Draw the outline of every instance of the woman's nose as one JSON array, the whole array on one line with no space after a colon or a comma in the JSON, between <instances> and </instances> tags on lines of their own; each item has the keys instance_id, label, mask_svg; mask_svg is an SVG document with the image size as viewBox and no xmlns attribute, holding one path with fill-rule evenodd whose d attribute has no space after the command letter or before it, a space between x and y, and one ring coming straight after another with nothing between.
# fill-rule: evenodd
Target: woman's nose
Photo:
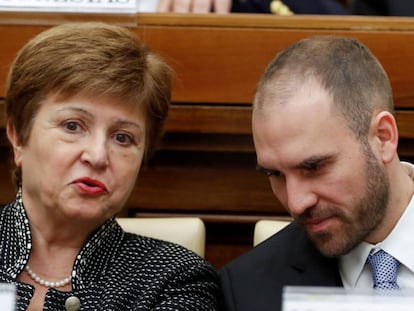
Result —
<instances>
[{"instance_id":1,"label":"woman's nose","mask_svg":"<svg viewBox=\"0 0 414 311\"><path fill-rule=\"evenodd\" d=\"M96 168L103 168L108 166L109 162L109 155L107 143L106 138L99 135L96 136L86 142L84 149L82 153L81 158L82 162L88 163L90 165Z\"/></svg>"}]
</instances>

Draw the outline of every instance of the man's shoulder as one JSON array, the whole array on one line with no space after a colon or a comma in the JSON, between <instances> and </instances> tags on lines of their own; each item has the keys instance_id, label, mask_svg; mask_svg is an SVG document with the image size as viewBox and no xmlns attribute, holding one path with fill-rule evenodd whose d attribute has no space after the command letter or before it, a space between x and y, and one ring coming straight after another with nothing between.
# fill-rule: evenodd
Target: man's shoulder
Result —
<instances>
[{"instance_id":1,"label":"man's shoulder","mask_svg":"<svg viewBox=\"0 0 414 311\"><path fill-rule=\"evenodd\" d=\"M341 286L341 283L336 260L322 255L311 242L306 233L297 223L293 223L283 229L248 252L228 264L219 271L224 303L228 310L262 310L280 310L283 286L290 285Z\"/></svg>"},{"instance_id":2,"label":"man's shoulder","mask_svg":"<svg viewBox=\"0 0 414 311\"><path fill-rule=\"evenodd\" d=\"M300 274L309 268L319 271L337 271L337 259L325 257L314 245L303 228L295 222L292 223L257 246L248 252L242 255L226 265L221 269L220 274L223 278L232 278L242 280L266 279L277 276L279 280L288 279L295 275Z\"/></svg>"},{"instance_id":3,"label":"man's shoulder","mask_svg":"<svg viewBox=\"0 0 414 311\"><path fill-rule=\"evenodd\" d=\"M293 250L292 248L300 247L300 244L307 243L307 238L305 233L299 225L294 222L292 223L280 231L258 245L251 250L237 258L225 266L224 269L240 269L244 270L244 266L250 267L253 265L258 266L262 266L270 263L274 265L282 264Z\"/></svg>"},{"instance_id":4,"label":"man's shoulder","mask_svg":"<svg viewBox=\"0 0 414 311\"><path fill-rule=\"evenodd\" d=\"M298 274L296 270L291 268L293 262L295 262L299 254L303 257L303 252L306 248L307 238L305 233L296 223L292 223L251 250L233 261L221 269L220 273L220 280L223 294L224 304L228 310L280 310L281 300L281 295L283 286L291 282L298 283Z\"/></svg>"}]
</instances>

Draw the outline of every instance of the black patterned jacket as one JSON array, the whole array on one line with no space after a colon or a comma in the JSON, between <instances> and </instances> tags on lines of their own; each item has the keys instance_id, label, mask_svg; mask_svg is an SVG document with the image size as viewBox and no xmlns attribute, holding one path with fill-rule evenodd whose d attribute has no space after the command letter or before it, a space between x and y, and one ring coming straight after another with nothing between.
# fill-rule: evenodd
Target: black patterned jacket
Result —
<instances>
[{"instance_id":1,"label":"black patterned jacket","mask_svg":"<svg viewBox=\"0 0 414 311\"><path fill-rule=\"evenodd\" d=\"M80 301L80 310L217 310L218 283L216 272L209 264L192 252L174 244L124 232L115 220L111 219L96 231L79 253L73 265L72 280L72 291L65 292L52 288L48 289L43 310L65 310L65 302L69 297L76 296ZM19 194L15 201L0 208L0 282L15 284L17 289L17 310L26 310L34 291L33 286L19 282L16 278L23 270L29 258L31 246L31 237L29 223Z\"/></svg>"}]
</instances>

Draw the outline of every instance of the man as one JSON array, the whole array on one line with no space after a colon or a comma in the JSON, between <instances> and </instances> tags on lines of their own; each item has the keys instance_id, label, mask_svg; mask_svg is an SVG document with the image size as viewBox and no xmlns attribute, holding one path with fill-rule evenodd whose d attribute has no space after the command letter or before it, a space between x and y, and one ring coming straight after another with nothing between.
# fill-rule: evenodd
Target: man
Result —
<instances>
[{"instance_id":1,"label":"man","mask_svg":"<svg viewBox=\"0 0 414 311\"><path fill-rule=\"evenodd\" d=\"M414 240L411 227L414 222L414 182L409 176L414 168L409 164L401 164L397 155L398 131L393 112L392 90L387 75L378 61L364 45L354 39L328 36L307 38L294 44L282 52L271 62L260 81L254 98L252 124L258 167L268 175L273 192L294 219L291 225L225 267L220 272L225 303L227 310L280 310L283 287L287 285L316 286L343 286L347 288L368 288L386 286L414 288ZM366 260L383 254L392 259L398 278L390 283L377 284L372 275L376 270Z\"/></svg>"}]
</instances>

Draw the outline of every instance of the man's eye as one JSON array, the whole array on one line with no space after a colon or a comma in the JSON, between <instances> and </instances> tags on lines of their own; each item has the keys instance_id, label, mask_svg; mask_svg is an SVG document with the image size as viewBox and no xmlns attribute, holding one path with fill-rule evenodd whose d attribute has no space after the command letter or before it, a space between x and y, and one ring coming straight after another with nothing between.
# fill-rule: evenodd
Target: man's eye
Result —
<instances>
[{"instance_id":1,"label":"man's eye","mask_svg":"<svg viewBox=\"0 0 414 311\"><path fill-rule=\"evenodd\" d=\"M283 174L279 171L267 171L266 175L267 174L270 178L272 176L277 177L281 177Z\"/></svg>"},{"instance_id":2,"label":"man's eye","mask_svg":"<svg viewBox=\"0 0 414 311\"><path fill-rule=\"evenodd\" d=\"M318 161L319 162L311 163L310 163L303 168L302 172L304 176L315 177L313 176L318 176L322 174L326 173L326 162L322 162Z\"/></svg>"},{"instance_id":3,"label":"man's eye","mask_svg":"<svg viewBox=\"0 0 414 311\"><path fill-rule=\"evenodd\" d=\"M308 166L308 170L315 171L319 169L320 167L319 163L313 163Z\"/></svg>"},{"instance_id":4,"label":"man's eye","mask_svg":"<svg viewBox=\"0 0 414 311\"><path fill-rule=\"evenodd\" d=\"M314 162L316 163L312 163L308 165L307 170L310 171L314 172L321 171L325 166L325 162Z\"/></svg>"},{"instance_id":5,"label":"man's eye","mask_svg":"<svg viewBox=\"0 0 414 311\"><path fill-rule=\"evenodd\" d=\"M265 173L268 177L272 177L273 176L278 177L282 176L282 174L281 172L277 170L273 170L262 167L259 165L257 165L256 168L257 170Z\"/></svg>"}]
</instances>

